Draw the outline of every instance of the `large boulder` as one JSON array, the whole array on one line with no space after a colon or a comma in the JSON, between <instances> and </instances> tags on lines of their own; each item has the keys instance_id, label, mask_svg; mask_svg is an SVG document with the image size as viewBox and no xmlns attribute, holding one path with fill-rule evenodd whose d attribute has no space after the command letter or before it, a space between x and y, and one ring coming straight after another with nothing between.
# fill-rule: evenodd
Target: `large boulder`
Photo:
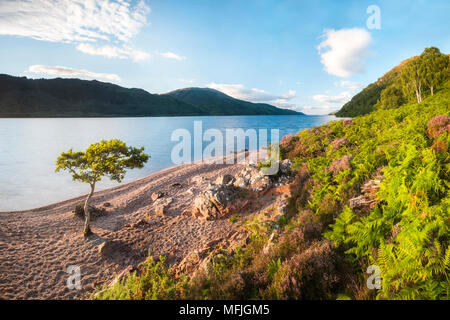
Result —
<instances>
[{"instance_id":1,"label":"large boulder","mask_svg":"<svg viewBox=\"0 0 450 320\"><path fill-rule=\"evenodd\" d=\"M255 167L249 166L243 169L236 177L235 183L234 183L237 187L250 189L252 191L263 191L268 189L274 186L276 187L282 184L290 183L293 180L294 176L293 172L291 168L292 164L293 164L291 160L287 159L278 162L278 170L276 174L272 175L265 175L263 171Z\"/></svg>"},{"instance_id":2,"label":"large boulder","mask_svg":"<svg viewBox=\"0 0 450 320\"><path fill-rule=\"evenodd\" d=\"M279 166L279 176L290 176L292 175L292 171L291 167L293 163L290 159L286 159L282 161L280 161Z\"/></svg>"},{"instance_id":3,"label":"large boulder","mask_svg":"<svg viewBox=\"0 0 450 320\"><path fill-rule=\"evenodd\" d=\"M252 166L246 166L237 174L234 177L228 174L218 177L215 182L209 185L206 190L195 198L191 207L183 214L192 216L204 220L213 220L227 217L232 211L241 210L249 205L249 200L242 196L249 191L258 192L267 190L274 186L288 182L292 180L293 176L291 168L292 163L290 160L280 161L278 174L273 176L264 175L264 173L256 167Z\"/></svg>"},{"instance_id":4,"label":"large boulder","mask_svg":"<svg viewBox=\"0 0 450 320\"><path fill-rule=\"evenodd\" d=\"M219 219L223 218L227 216L231 209L230 203L239 197L237 190L233 185L221 185L211 184L206 191L202 193L194 199L192 207L191 212L193 216L202 220L212 220Z\"/></svg>"}]
</instances>

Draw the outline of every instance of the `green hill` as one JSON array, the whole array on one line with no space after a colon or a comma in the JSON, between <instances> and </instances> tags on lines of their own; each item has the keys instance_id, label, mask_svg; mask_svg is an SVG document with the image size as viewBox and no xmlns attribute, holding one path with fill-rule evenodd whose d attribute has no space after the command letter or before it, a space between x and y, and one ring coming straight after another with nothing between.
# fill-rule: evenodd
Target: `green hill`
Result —
<instances>
[{"instance_id":1,"label":"green hill","mask_svg":"<svg viewBox=\"0 0 450 320\"><path fill-rule=\"evenodd\" d=\"M376 105L380 98L381 92L394 82L399 81L402 70L406 63L418 57L413 57L403 61L398 65L384 75L375 82L371 84L364 88L361 92L357 94L338 111L334 114L339 117L355 117L361 115L367 114L374 111Z\"/></svg>"},{"instance_id":2,"label":"green hill","mask_svg":"<svg viewBox=\"0 0 450 320\"><path fill-rule=\"evenodd\" d=\"M439 49L435 47L431 47L425 49L420 56L415 56L403 61L375 82L369 85L356 95L338 111L334 114L339 117L355 117L361 115L367 114L377 109L389 109L398 107L399 105L419 99L422 94L429 93L433 95L434 88L437 84L450 77L450 55L441 53ZM413 81L408 81L412 78L416 79Z\"/></svg>"},{"instance_id":3,"label":"green hill","mask_svg":"<svg viewBox=\"0 0 450 320\"><path fill-rule=\"evenodd\" d=\"M133 117L156 116L194 116L217 115L263 115L300 114L294 111L277 108L273 106L264 104L255 104L248 102L234 99L217 91L213 94L207 89L185 89L189 92L195 93L193 98L184 100L177 98L177 94L151 94L144 90L134 88L130 89L109 83L76 79L31 79L0 74L0 117Z\"/></svg>"},{"instance_id":4,"label":"green hill","mask_svg":"<svg viewBox=\"0 0 450 320\"><path fill-rule=\"evenodd\" d=\"M233 98L219 91L208 88L186 88L177 90L167 93L167 95L189 104L194 105L204 111L212 115L281 115L288 115L303 114L290 110L277 108L269 104L257 103L253 103Z\"/></svg>"}]
</instances>

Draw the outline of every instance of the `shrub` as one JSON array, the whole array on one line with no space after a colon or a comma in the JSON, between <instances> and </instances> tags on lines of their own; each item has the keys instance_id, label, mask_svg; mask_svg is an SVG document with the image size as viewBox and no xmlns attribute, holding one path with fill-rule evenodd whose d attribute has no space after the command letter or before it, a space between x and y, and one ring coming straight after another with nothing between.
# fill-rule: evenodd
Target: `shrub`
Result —
<instances>
[{"instance_id":1,"label":"shrub","mask_svg":"<svg viewBox=\"0 0 450 320\"><path fill-rule=\"evenodd\" d=\"M315 242L305 250L297 253L288 260L284 262L274 277L275 279L269 290L273 294L273 298L280 299L330 299L334 297L339 284L339 278L336 266L335 267L337 257L333 249L331 242Z\"/></svg>"},{"instance_id":2,"label":"shrub","mask_svg":"<svg viewBox=\"0 0 450 320\"><path fill-rule=\"evenodd\" d=\"M434 139L438 137L443 133L446 131L450 131L450 116L440 115L433 117L428 123L427 128L427 132L429 137Z\"/></svg>"},{"instance_id":3,"label":"shrub","mask_svg":"<svg viewBox=\"0 0 450 320\"><path fill-rule=\"evenodd\" d=\"M95 298L102 300L160 300L179 299L184 297L183 293L186 288L187 282L187 277L182 277L177 280L166 266L164 257L160 257L159 261L155 261L150 257L145 263L139 275L135 272L128 277L125 281L117 282L113 287L100 291Z\"/></svg>"}]
</instances>

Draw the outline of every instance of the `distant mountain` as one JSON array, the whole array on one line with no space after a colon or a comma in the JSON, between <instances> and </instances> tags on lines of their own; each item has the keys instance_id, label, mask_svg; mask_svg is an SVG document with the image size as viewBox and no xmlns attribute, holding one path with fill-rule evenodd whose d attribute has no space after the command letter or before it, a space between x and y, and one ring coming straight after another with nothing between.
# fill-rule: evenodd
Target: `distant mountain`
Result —
<instances>
[{"instance_id":1,"label":"distant mountain","mask_svg":"<svg viewBox=\"0 0 450 320\"><path fill-rule=\"evenodd\" d=\"M194 105L202 110L202 111L207 112L211 115L287 115L304 114L302 113L286 109L281 109L268 104L260 103L253 103L237 99L234 98L214 89L206 88L186 88L173 91L166 94L167 95L189 104Z\"/></svg>"},{"instance_id":2,"label":"distant mountain","mask_svg":"<svg viewBox=\"0 0 450 320\"><path fill-rule=\"evenodd\" d=\"M165 94L151 94L144 90L133 88L129 89L116 85L95 80L90 81L77 79L29 79L25 77L16 77L0 73L0 117L133 117L156 116L187 116L210 115L259 115L300 114L294 111L277 108L266 104L256 104L235 99L217 91L212 95L210 89L191 89L177 90L181 92L194 92L193 97L186 99L177 96L176 92Z\"/></svg>"}]
</instances>

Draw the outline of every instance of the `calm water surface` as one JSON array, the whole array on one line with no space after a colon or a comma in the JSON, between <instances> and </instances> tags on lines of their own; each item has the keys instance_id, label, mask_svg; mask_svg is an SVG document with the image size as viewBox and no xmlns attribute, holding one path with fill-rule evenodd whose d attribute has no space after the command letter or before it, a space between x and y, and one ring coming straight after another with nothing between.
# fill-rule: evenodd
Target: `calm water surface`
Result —
<instances>
[{"instance_id":1,"label":"calm water surface","mask_svg":"<svg viewBox=\"0 0 450 320\"><path fill-rule=\"evenodd\" d=\"M151 159L143 169L129 171L123 183L143 177L159 170L174 166L171 160L171 150L178 142L171 141L171 134L175 129L183 128L193 132L194 121L202 121L203 132L210 128L216 128L225 133L226 128L280 129L280 137L298 132L299 130L320 125L336 118L333 116L227 116L223 117L172 117L150 118L90 118L50 119L0 119L0 211L19 210L29 209L53 203L87 193L89 186L79 182L73 182L69 173L65 172L55 173L55 162L58 155L72 147L76 151L86 149L91 143L104 139L118 138L133 146L144 146ZM97 191L118 184L105 179L98 186ZM209 144L205 141L203 147Z\"/></svg>"}]
</instances>

